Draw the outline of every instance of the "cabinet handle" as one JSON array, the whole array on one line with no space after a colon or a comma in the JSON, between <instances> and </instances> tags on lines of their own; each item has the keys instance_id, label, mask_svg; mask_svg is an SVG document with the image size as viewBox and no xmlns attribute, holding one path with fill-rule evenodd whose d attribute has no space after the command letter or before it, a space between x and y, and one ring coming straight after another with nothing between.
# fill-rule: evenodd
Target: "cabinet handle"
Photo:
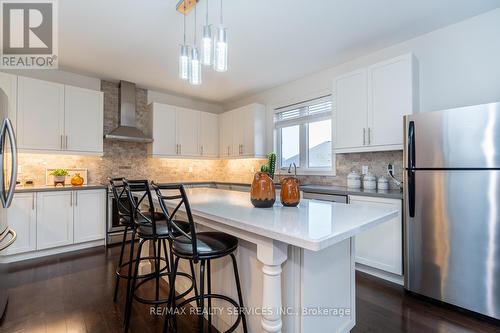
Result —
<instances>
[{"instance_id":1,"label":"cabinet handle","mask_svg":"<svg viewBox=\"0 0 500 333\"><path fill-rule=\"evenodd\" d=\"M372 128L368 127L368 145L372 144L371 143L371 129Z\"/></svg>"},{"instance_id":2,"label":"cabinet handle","mask_svg":"<svg viewBox=\"0 0 500 333\"><path fill-rule=\"evenodd\" d=\"M202 156L203 154L203 145L200 146L201 154Z\"/></svg>"},{"instance_id":3,"label":"cabinet handle","mask_svg":"<svg viewBox=\"0 0 500 333\"><path fill-rule=\"evenodd\" d=\"M35 194L33 191L32 196L32 210L36 209L35 208Z\"/></svg>"},{"instance_id":4,"label":"cabinet handle","mask_svg":"<svg viewBox=\"0 0 500 333\"><path fill-rule=\"evenodd\" d=\"M75 192L75 206L78 206L78 192Z\"/></svg>"},{"instance_id":5,"label":"cabinet handle","mask_svg":"<svg viewBox=\"0 0 500 333\"><path fill-rule=\"evenodd\" d=\"M65 135L65 148L67 151L68 147L68 137L69 136Z\"/></svg>"},{"instance_id":6,"label":"cabinet handle","mask_svg":"<svg viewBox=\"0 0 500 333\"><path fill-rule=\"evenodd\" d=\"M182 152L182 147L180 143L179 145L179 153L181 156Z\"/></svg>"},{"instance_id":7,"label":"cabinet handle","mask_svg":"<svg viewBox=\"0 0 500 333\"><path fill-rule=\"evenodd\" d=\"M227 147L227 156L229 156L229 151L230 147L228 145Z\"/></svg>"},{"instance_id":8,"label":"cabinet handle","mask_svg":"<svg viewBox=\"0 0 500 333\"><path fill-rule=\"evenodd\" d=\"M363 145L366 145L366 128L363 128Z\"/></svg>"},{"instance_id":9,"label":"cabinet handle","mask_svg":"<svg viewBox=\"0 0 500 333\"><path fill-rule=\"evenodd\" d=\"M70 207L74 206L73 205L73 193L71 190L70 195Z\"/></svg>"},{"instance_id":10,"label":"cabinet handle","mask_svg":"<svg viewBox=\"0 0 500 333\"><path fill-rule=\"evenodd\" d=\"M60 148L62 151L63 147L63 142L64 138L63 140L63 134L61 134L60 137Z\"/></svg>"}]
</instances>

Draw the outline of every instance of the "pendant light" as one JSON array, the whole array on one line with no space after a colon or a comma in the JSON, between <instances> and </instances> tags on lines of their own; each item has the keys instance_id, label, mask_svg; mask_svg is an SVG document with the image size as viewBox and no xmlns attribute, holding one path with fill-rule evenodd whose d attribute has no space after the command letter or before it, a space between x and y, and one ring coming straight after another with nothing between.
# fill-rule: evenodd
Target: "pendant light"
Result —
<instances>
[{"instance_id":1,"label":"pendant light","mask_svg":"<svg viewBox=\"0 0 500 333\"><path fill-rule=\"evenodd\" d=\"M211 27L208 22L209 0L206 0L207 5L206 9L206 13L205 24L203 27L202 50L202 64L206 66L208 66L212 65L213 45L213 43Z\"/></svg>"},{"instance_id":2,"label":"pendant light","mask_svg":"<svg viewBox=\"0 0 500 333\"><path fill-rule=\"evenodd\" d=\"M219 72L223 72L227 71L228 67L228 51L227 34L227 30L224 26L223 23L222 0L220 0L220 25L216 29L214 41L214 58L213 67L215 71Z\"/></svg>"},{"instance_id":3,"label":"pendant light","mask_svg":"<svg viewBox=\"0 0 500 333\"><path fill-rule=\"evenodd\" d=\"M190 70L189 81L192 85L201 85L201 63L200 54L197 45L197 31L196 27L197 19L197 9L195 5L194 12L194 41L193 45L191 49Z\"/></svg>"},{"instance_id":4,"label":"pendant light","mask_svg":"<svg viewBox=\"0 0 500 333\"><path fill-rule=\"evenodd\" d=\"M184 80L188 80L190 78L189 67L190 67L189 62L189 48L186 44L186 16L187 15L183 14L183 44L182 44L180 49L179 64L179 77ZM185 2L184 4L184 12L185 10Z\"/></svg>"}]
</instances>

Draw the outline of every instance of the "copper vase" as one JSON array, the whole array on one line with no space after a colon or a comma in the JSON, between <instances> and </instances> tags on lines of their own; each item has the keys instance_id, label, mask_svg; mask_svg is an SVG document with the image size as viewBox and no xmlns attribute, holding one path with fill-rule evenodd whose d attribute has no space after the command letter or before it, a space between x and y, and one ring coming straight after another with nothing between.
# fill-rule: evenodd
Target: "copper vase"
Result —
<instances>
[{"instance_id":1,"label":"copper vase","mask_svg":"<svg viewBox=\"0 0 500 333\"><path fill-rule=\"evenodd\" d=\"M250 191L251 201L254 206L258 208L268 208L273 206L275 202L276 193L275 192L275 186L273 182L268 173L262 172L257 172L254 176Z\"/></svg>"},{"instance_id":2,"label":"copper vase","mask_svg":"<svg viewBox=\"0 0 500 333\"><path fill-rule=\"evenodd\" d=\"M281 182L281 187L280 196L281 202L284 206L291 207L295 207L299 204L300 200L300 193L299 180L294 177L285 177Z\"/></svg>"}]
</instances>

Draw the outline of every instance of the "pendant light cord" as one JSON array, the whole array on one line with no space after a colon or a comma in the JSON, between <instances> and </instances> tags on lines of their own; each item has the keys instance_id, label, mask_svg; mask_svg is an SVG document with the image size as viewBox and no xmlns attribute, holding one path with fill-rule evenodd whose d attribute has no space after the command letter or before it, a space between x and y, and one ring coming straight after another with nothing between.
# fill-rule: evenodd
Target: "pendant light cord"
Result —
<instances>
[{"instance_id":1,"label":"pendant light cord","mask_svg":"<svg viewBox=\"0 0 500 333\"><path fill-rule=\"evenodd\" d=\"M186 2L184 1L183 7L184 5L183 22L183 44L186 45L186 13L185 15L186 9Z\"/></svg>"},{"instance_id":2,"label":"pendant light cord","mask_svg":"<svg viewBox=\"0 0 500 333\"><path fill-rule=\"evenodd\" d=\"M209 0L206 0L206 5L207 3L206 10L206 23L204 24L208 25L209 16L208 11L209 13Z\"/></svg>"},{"instance_id":3,"label":"pendant light cord","mask_svg":"<svg viewBox=\"0 0 500 333\"><path fill-rule=\"evenodd\" d=\"M197 33L196 29L197 23L197 8L195 5L194 12L194 45L196 48L197 37Z\"/></svg>"},{"instance_id":4,"label":"pendant light cord","mask_svg":"<svg viewBox=\"0 0 500 333\"><path fill-rule=\"evenodd\" d=\"M223 22L223 5L222 7L223 0L220 0L220 23L222 26Z\"/></svg>"}]
</instances>

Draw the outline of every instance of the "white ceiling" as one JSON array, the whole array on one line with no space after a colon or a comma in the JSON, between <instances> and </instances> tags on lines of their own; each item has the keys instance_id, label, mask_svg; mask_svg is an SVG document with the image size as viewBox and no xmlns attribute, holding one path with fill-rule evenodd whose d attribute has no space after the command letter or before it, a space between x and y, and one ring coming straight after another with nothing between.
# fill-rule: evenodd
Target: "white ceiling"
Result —
<instances>
[{"instance_id":1,"label":"white ceiling","mask_svg":"<svg viewBox=\"0 0 500 333\"><path fill-rule=\"evenodd\" d=\"M225 25L229 28L229 71L225 73L216 73L209 69L203 71L203 85L194 87L178 79L178 51L182 38L182 15L175 11L176 0L59 0L59 44L60 68L67 70L113 80L122 79L132 81L143 87L185 95L220 103L227 103L240 97L278 85L335 65L348 59L419 35L498 7L500 0L320 0L227 0L223 1ZM210 19L213 24L218 21L219 0L210 0ZM198 12L200 34L207 0L200 0ZM188 40L192 41L193 23L193 13L188 18Z\"/></svg>"}]
</instances>

